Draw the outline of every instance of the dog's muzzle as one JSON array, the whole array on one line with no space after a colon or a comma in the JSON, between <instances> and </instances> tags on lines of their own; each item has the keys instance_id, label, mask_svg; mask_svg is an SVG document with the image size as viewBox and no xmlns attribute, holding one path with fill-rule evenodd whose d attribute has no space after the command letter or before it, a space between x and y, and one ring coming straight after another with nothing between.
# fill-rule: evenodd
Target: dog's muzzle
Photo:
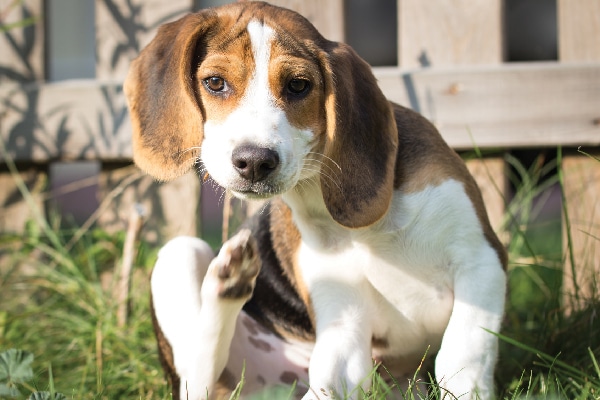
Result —
<instances>
[{"instance_id":1,"label":"dog's muzzle","mask_svg":"<svg viewBox=\"0 0 600 400\"><path fill-rule=\"evenodd\" d=\"M246 197L269 197L278 193L280 189L272 181L273 176L280 166L280 159L277 151L267 148L251 145L243 145L236 148L232 153L231 161L240 178L235 186L230 189Z\"/></svg>"}]
</instances>

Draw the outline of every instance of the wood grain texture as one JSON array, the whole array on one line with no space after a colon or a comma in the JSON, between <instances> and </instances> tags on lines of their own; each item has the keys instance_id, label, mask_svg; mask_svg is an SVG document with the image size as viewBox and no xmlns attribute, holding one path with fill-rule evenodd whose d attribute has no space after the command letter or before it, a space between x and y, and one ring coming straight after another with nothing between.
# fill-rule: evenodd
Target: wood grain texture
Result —
<instances>
[{"instance_id":1,"label":"wood grain texture","mask_svg":"<svg viewBox=\"0 0 600 400\"><path fill-rule=\"evenodd\" d=\"M503 227L504 218L506 187L505 180L506 166L503 158L496 156L494 157L487 157L479 159L471 159L466 161L467 167L475 179L481 191L491 225L496 232L500 232ZM507 237L501 237L502 243L507 243L509 238Z\"/></svg>"},{"instance_id":2,"label":"wood grain texture","mask_svg":"<svg viewBox=\"0 0 600 400\"><path fill-rule=\"evenodd\" d=\"M398 41L399 67L416 67L460 65L493 64L502 62L503 54L502 35L502 0L444 0L434 1L412 0L398 0Z\"/></svg>"},{"instance_id":3,"label":"wood grain texture","mask_svg":"<svg viewBox=\"0 0 600 400\"><path fill-rule=\"evenodd\" d=\"M596 298L600 295L600 225L598 221L600 217L600 161L581 154L567 154L563 159L562 165L567 214L563 220L563 237L565 261L563 272L563 303L568 312L584 307L587 299ZM561 62L596 63L600 62L600 0L558 0L558 24L559 58ZM600 157L600 147L583 149L593 153L596 158ZM595 99L600 98L600 92L596 89ZM595 118L596 127L600 125L600 118ZM597 101L592 99L594 105L598 108Z\"/></svg>"},{"instance_id":4,"label":"wood grain texture","mask_svg":"<svg viewBox=\"0 0 600 400\"><path fill-rule=\"evenodd\" d=\"M344 42L343 0L269 0L269 3L296 11L308 19L320 32L327 39L340 42Z\"/></svg>"},{"instance_id":5,"label":"wood grain texture","mask_svg":"<svg viewBox=\"0 0 600 400\"><path fill-rule=\"evenodd\" d=\"M559 59L564 62L600 61L600 0L558 0L558 28Z\"/></svg>"},{"instance_id":6,"label":"wood grain texture","mask_svg":"<svg viewBox=\"0 0 600 400\"><path fill-rule=\"evenodd\" d=\"M45 21L43 17L44 5L41 0L31 0L24 2L17 2L10 0L0 0L0 23L9 29L0 32L0 83L4 83L8 80L22 82L41 80L45 78L44 45L44 37Z\"/></svg>"},{"instance_id":7,"label":"wood grain texture","mask_svg":"<svg viewBox=\"0 0 600 400\"><path fill-rule=\"evenodd\" d=\"M566 261L563 273L563 281L564 303L568 310L578 309L586 304L586 300L597 298L600 291L600 161L581 155L564 157L562 165L564 176L564 188L569 221L563 219L563 231L564 253ZM596 150L595 156L600 158L600 151ZM569 257L571 250L573 257ZM571 258L576 261L571 263Z\"/></svg>"},{"instance_id":8,"label":"wood grain texture","mask_svg":"<svg viewBox=\"0 0 600 400\"><path fill-rule=\"evenodd\" d=\"M96 77L102 79L123 79L126 75L130 62L154 37L159 26L179 18L192 10L192 0L176 0L145 2L141 0L105 0L95 2L96 54Z\"/></svg>"},{"instance_id":9,"label":"wood grain texture","mask_svg":"<svg viewBox=\"0 0 600 400\"><path fill-rule=\"evenodd\" d=\"M526 63L497 66L471 67L446 69L440 68L420 69L412 72L395 69L377 69L375 73L382 89L389 99L410 107L423 114L435 124L449 144L458 149L468 149L475 145L482 148L497 147L511 148L555 145L576 146L586 144L600 145L600 64L575 64L563 65L556 63Z\"/></svg>"}]
</instances>

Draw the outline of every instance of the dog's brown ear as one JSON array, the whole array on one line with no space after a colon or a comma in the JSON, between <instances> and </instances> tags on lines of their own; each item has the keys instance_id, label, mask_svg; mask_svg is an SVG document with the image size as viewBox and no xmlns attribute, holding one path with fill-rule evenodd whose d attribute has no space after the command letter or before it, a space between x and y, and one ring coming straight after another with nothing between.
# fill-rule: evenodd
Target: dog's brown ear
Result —
<instances>
[{"instance_id":1,"label":"dog's brown ear","mask_svg":"<svg viewBox=\"0 0 600 400\"><path fill-rule=\"evenodd\" d=\"M124 86L129 108L132 125L133 154L135 163L143 170L159 180L169 180L181 175L191 168L197 159L203 135L202 111L195 94L193 75L198 60L196 60L197 44L209 29L215 18L209 13L197 13L188 15L177 21L160 26L156 36L152 41L131 64Z\"/></svg>"},{"instance_id":2,"label":"dog's brown ear","mask_svg":"<svg viewBox=\"0 0 600 400\"><path fill-rule=\"evenodd\" d=\"M394 173L398 140L398 135L391 105L380 90L369 65L363 60L347 45L330 42L332 47L324 52L322 61L325 79L327 130L324 154L325 169L329 172L321 174L321 185L325 203L332 217L339 223L345 226L355 228L367 226L379 220L387 210L390 204L394 188Z\"/></svg>"}]
</instances>

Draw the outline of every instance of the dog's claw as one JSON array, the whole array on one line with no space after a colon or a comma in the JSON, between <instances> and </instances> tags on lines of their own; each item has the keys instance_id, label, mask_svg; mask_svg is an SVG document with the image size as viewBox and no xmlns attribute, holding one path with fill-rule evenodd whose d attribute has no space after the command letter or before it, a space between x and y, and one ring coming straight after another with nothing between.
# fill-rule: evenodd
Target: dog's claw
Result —
<instances>
[{"instance_id":1,"label":"dog's claw","mask_svg":"<svg viewBox=\"0 0 600 400\"><path fill-rule=\"evenodd\" d=\"M253 291L260 266L259 261L257 256L256 243L249 230L244 229L227 241L223 246L218 256L214 259L212 267L219 281L217 292L218 296L222 298L233 299L240 299L249 298Z\"/></svg>"}]
</instances>

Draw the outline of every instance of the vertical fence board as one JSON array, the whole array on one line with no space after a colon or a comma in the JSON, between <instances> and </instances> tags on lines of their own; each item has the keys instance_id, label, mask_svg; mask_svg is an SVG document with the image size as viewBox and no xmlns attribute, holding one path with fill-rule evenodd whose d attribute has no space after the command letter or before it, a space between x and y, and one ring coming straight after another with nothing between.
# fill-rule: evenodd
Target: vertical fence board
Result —
<instances>
[{"instance_id":1,"label":"vertical fence board","mask_svg":"<svg viewBox=\"0 0 600 400\"><path fill-rule=\"evenodd\" d=\"M43 80L45 76L44 51L44 33L43 2L39 0L33 0L25 2L16 2L12 0L0 0L0 24L10 27L5 31L0 32L0 84L14 83L18 82L23 83ZM0 173L0 232L19 232L23 230L26 222L34 217L34 213L19 192L14 177L3 167ZM25 118L21 110L26 110L36 102L36 98L18 99L16 106L13 102L17 95L12 93L10 97L1 99L0 106L0 130L9 134L11 130L9 119ZM45 172L33 167L24 170L19 173L19 178L23 180L28 190L33 193L35 206L44 214L44 203L39 194L45 187L48 178ZM24 138L18 137L17 143L26 146Z\"/></svg>"},{"instance_id":2,"label":"vertical fence board","mask_svg":"<svg viewBox=\"0 0 600 400\"><path fill-rule=\"evenodd\" d=\"M270 0L269 3L293 10L301 14L309 20L320 32L326 39L337 41L344 41L343 0Z\"/></svg>"},{"instance_id":3,"label":"vertical fence board","mask_svg":"<svg viewBox=\"0 0 600 400\"><path fill-rule=\"evenodd\" d=\"M600 0L558 0L558 33L559 57L561 61L600 61Z\"/></svg>"},{"instance_id":4,"label":"vertical fence board","mask_svg":"<svg viewBox=\"0 0 600 400\"><path fill-rule=\"evenodd\" d=\"M505 194L505 170L506 166L504 160L500 157L489 157L485 158L468 160L466 164L469 170L474 177L482 193L492 228L497 232L501 230L504 219L505 202L504 198ZM502 237L502 242L507 242L508 237Z\"/></svg>"},{"instance_id":5,"label":"vertical fence board","mask_svg":"<svg viewBox=\"0 0 600 400\"><path fill-rule=\"evenodd\" d=\"M572 263L568 247L565 251L567 262L564 269L563 280L564 301L568 309L577 309L585 305L585 300L598 296L600 280L600 161L582 156L564 157L562 165L564 176L564 189L567 201L568 221L565 221L565 227L570 226L571 247L574 264ZM565 229L564 240L566 248L569 237ZM599 152L596 157L600 156Z\"/></svg>"},{"instance_id":6,"label":"vertical fence board","mask_svg":"<svg viewBox=\"0 0 600 400\"><path fill-rule=\"evenodd\" d=\"M563 160L564 188L567 198L567 209L569 221L564 221L563 227L571 226L570 232L572 249L568 249L568 233L563 228L563 239L566 255L573 251L574 266L571 261L571 257L567 257L563 275L564 303L568 310L575 309L584 305L582 299L600 295L600 288L596 285L600 271L600 229L597 222L600 218L600 162L579 154L565 156ZM600 62L600 0L558 0L558 29L559 57L561 62ZM596 148L596 155L600 154Z\"/></svg>"},{"instance_id":7,"label":"vertical fence board","mask_svg":"<svg viewBox=\"0 0 600 400\"><path fill-rule=\"evenodd\" d=\"M5 79L15 82L27 82L41 80L45 78L44 61L44 33L43 2L39 0L34 0L23 2L16 2L12 0L0 0L0 16L2 25L11 27L5 32L0 32L0 67L5 70L0 76L0 82L5 83Z\"/></svg>"},{"instance_id":8,"label":"vertical fence board","mask_svg":"<svg viewBox=\"0 0 600 400\"><path fill-rule=\"evenodd\" d=\"M399 0L398 7L398 56L400 66L410 68L432 66L487 64L501 63L503 57L502 24L502 0L448 0L434 1L412 0Z\"/></svg>"},{"instance_id":9,"label":"vertical fence board","mask_svg":"<svg viewBox=\"0 0 600 400\"><path fill-rule=\"evenodd\" d=\"M124 79L129 63L154 36L158 27L162 24L175 20L191 10L192 0L177 0L145 2L141 0L103 0L95 2L96 6L96 77L102 79Z\"/></svg>"},{"instance_id":10,"label":"vertical fence board","mask_svg":"<svg viewBox=\"0 0 600 400\"><path fill-rule=\"evenodd\" d=\"M47 183L47 176L45 172L38 169L38 168L32 167L19 171L19 179L23 180L27 189L32 195L33 204L28 204L24 199L19 190L14 177L11 173L4 170L0 171L0 232L4 233L15 232L22 232L25 226L26 222L35 218L36 212L32 207L37 208L41 215L45 215L44 201L42 195Z\"/></svg>"}]
</instances>

